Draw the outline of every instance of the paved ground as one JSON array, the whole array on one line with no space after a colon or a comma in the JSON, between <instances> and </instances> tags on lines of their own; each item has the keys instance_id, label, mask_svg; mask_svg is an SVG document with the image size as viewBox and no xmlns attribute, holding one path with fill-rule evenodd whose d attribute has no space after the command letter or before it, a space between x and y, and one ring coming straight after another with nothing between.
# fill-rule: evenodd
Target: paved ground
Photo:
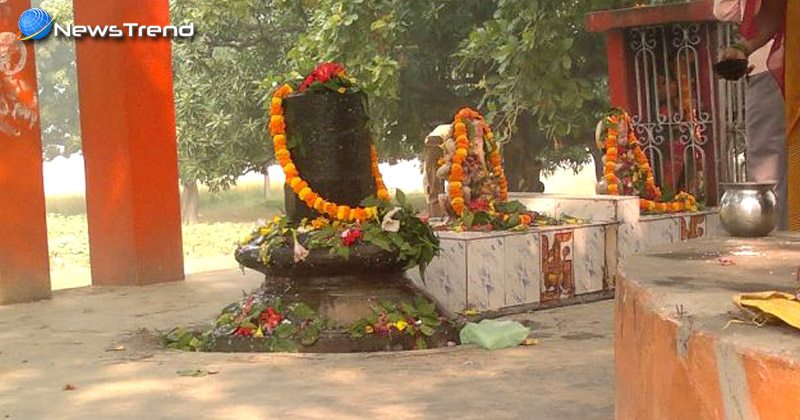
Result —
<instances>
[{"instance_id":1,"label":"paved ground","mask_svg":"<svg viewBox=\"0 0 800 420\"><path fill-rule=\"evenodd\" d=\"M57 292L53 300L30 304L0 307L0 419L169 418L462 418L608 419L613 417L613 383L612 304L607 302L539 312L521 317L530 320L541 345L489 352L474 347L389 354L333 355L203 354L161 350L142 329L167 329L176 324L197 324L209 321L218 309L260 283L260 276L232 270L196 275L182 283L134 289L85 289ZM192 368L220 371L216 375L196 378L178 376L176 371ZM108 351L122 345L125 351ZM77 389L63 390L68 383Z\"/></svg>"}]
</instances>

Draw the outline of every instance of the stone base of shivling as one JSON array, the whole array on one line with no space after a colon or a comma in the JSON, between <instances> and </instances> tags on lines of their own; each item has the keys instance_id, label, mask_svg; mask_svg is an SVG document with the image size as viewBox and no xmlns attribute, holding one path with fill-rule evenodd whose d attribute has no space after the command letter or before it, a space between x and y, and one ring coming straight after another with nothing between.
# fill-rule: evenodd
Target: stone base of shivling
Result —
<instances>
[{"instance_id":1,"label":"stone base of shivling","mask_svg":"<svg viewBox=\"0 0 800 420\"><path fill-rule=\"evenodd\" d=\"M585 220L585 224L532 228L522 232L438 232L442 251L427 268L424 278L414 271L408 273L418 287L425 290L450 312L472 315L483 313L514 313L612 298L620 264L628 257L654 247L717 236L721 233L717 210L659 215L640 215L638 198L613 196L572 196L541 194L513 194L511 199L519 200L530 209L558 218L568 215Z\"/></svg>"}]
</instances>

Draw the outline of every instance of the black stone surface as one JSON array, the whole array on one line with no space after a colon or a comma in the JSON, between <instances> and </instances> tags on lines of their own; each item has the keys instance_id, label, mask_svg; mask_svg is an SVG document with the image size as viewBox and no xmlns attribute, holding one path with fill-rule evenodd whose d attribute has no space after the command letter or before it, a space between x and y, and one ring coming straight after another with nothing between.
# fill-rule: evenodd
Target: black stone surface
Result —
<instances>
[{"instance_id":1,"label":"black stone surface","mask_svg":"<svg viewBox=\"0 0 800 420\"><path fill-rule=\"evenodd\" d=\"M357 206L367 197L374 195L376 189L371 170L370 149L370 134L368 129L367 98L362 92L340 94L331 92L323 93L298 94L287 97L284 101L288 145L298 144L291 150L292 158L302 177L314 190L327 200L342 205ZM296 223L305 218L314 219L319 215L299 199L287 185L285 191L285 206L289 220Z\"/></svg>"},{"instance_id":2,"label":"black stone surface","mask_svg":"<svg viewBox=\"0 0 800 420\"><path fill-rule=\"evenodd\" d=\"M293 249L288 246L276 249L271 253L269 265L264 264L260 258L260 250L256 243L238 248L235 253L236 260L242 265L271 276L299 277L320 276L325 275L330 276L360 274L372 274L393 273L402 272L405 264L399 261L396 254L368 244L360 244L353 246L352 251L348 259L332 254L327 249L319 249L311 250L305 261L295 263Z\"/></svg>"}]
</instances>

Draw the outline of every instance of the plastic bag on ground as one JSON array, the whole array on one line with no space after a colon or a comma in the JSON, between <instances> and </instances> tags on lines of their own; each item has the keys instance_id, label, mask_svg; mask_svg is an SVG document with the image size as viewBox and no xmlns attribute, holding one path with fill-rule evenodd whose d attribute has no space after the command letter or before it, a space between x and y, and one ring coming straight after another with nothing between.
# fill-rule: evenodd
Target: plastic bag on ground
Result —
<instances>
[{"instance_id":1,"label":"plastic bag on ground","mask_svg":"<svg viewBox=\"0 0 800 420\"><path fill-rule=\"evenodd\" d=\"M486 319L477 324L475 323L467 323L460 332L460 338L461 344L475 344L485 349L494 350L518 346L529 336L530 329L515 321L502 321Z\"/></svg>"}]
</instances>

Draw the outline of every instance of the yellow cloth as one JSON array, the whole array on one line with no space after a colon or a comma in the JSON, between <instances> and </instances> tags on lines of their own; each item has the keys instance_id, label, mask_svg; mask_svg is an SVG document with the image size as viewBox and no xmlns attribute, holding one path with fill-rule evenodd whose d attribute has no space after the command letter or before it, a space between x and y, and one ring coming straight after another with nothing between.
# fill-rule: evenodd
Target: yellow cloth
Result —
<instances>
[{"instance_id":1,"label":"yellow cloth","mask_svg":"<svg viewBox=\"0 0 800 420\"><path fill-rule=\"evenodd\" d=\"M789 225L791 230L800 230L800 1L794 0L787 2L787 15L785 43L785 85L787 129L788 177Z\"/></svg>"},{"instance_id":2,"label":"yellow cloth","mask_svg":"<svg viewBox=\"0 0 800 420\"><path fill-rule=\"evenodd\" d=\"M800 329L800 303L794 295L773 291L767 291L767 292L751 293L742 294L734 296L733 300L736 305L741 308L755 313L760 315L765 314L781 320L794 328Z\"/></svg>"}]
</instances>

